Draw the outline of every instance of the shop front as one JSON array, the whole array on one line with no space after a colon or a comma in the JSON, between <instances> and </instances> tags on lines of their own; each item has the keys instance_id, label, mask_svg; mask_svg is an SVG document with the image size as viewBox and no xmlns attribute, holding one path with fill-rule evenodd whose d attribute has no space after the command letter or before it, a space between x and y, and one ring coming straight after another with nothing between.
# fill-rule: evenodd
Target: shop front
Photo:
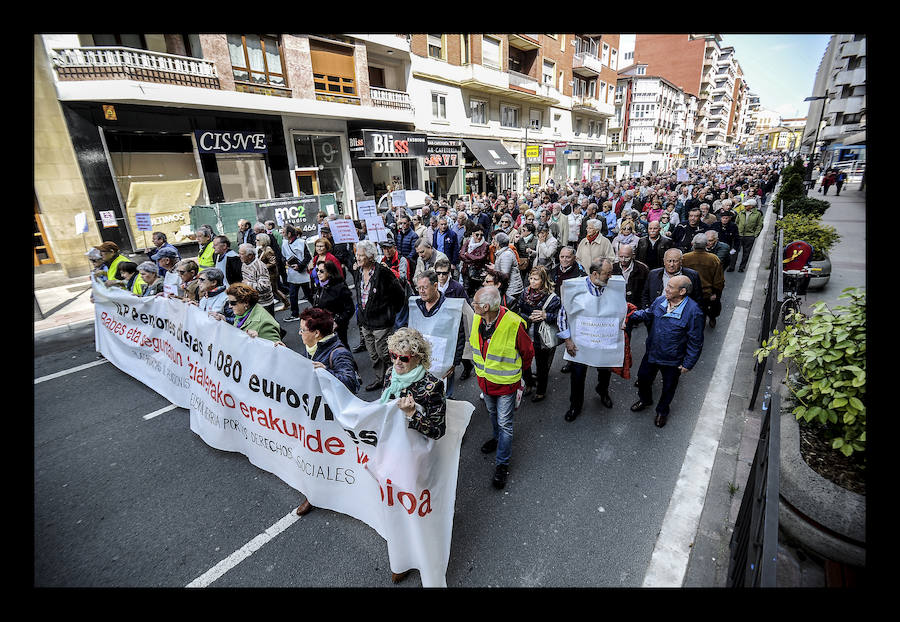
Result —
<instances>
[{"instance_id":1,"label":"shop front","mask_svg":"<svg viewBox=\"0 0 900 622\"><path fill-rule=\"evenodd\" d=\"M62 108L102 240L115 242L124 252L135 252L152 246L152 231L164 232L172 244L191 243L190 206L237 201L264 199L292 193L282 128L278 117L190 109L64 101ZM149 218L151 232L137 225L138 213L143 223Z\"/></svg>"},{"instance_id":2,"label":"shop front","mask_svg":"<svg viewBox=\"0 0 900 622\"><path fill-rule=\"evenodd\" d=\"M464 175L462 165L462 141L458 138L448 138L432 136L428 136L426 140L426 155L423 161L424 167L424 181L425 191L437 199L447 198L451 206L459 196L465 193Z\"/></svg>"},{"instance_id":3,"label":"shop front","mask_svg":"<svg viewBox=\"0 0 900 622\"><path fill-rule=\"evenodd\" d=\"M426 157L426 134L392 130L362 129L348 132L349 151L354 179L356 201L375 199L376 205L384 194L397 190L421 190L418 159Z\"/></svg>"},{"instance_id":4,"label":"shop front","mask_svg":"<svg viewBox=\"0 0 900 622\"><path fill-rule=\"evenodd\" d=\"M521 172L521 167L499 140L481 139L462 139L465 146L465 192L469 194L485 192L497 195L500 191L516 189L516 175Z\"/></svg>"}]
</instances>

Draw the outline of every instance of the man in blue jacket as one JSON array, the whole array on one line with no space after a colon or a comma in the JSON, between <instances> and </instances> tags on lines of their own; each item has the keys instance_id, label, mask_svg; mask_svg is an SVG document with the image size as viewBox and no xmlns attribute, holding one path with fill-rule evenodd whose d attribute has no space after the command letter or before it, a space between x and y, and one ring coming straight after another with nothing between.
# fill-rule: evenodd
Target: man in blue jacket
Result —
<instances>
[{"instance_id":1,"label":"man in blue jacket","mask_svg":"<svg viewBox=\"0 0 900 622\"><path fill-rule=\"evenodd\" d=\"M627 326L643 321L648 324L648 334L645 353L638 372L638 385L639 399L630 408L635 413L653 404L652 385L658 371L662 373L663 385L656 411L655 426L664 427L669 413L669 408L681 375L691 370L697 362L702 350L705 319L702 311L697 303L689 297L692 287L691 279L680 274L669 279L665 287L664 294L653 301L648 308L634 312L627 321Z\"/></svg>"},{"instance_id":2,"label":"man in blue jacket","mask_svg":"<svg viewBox=\"0 0 900 622\"><path fill-rule=\"evenodd\" d=\"M432 242L432 246L446 255L450 261L452 266L457 266L459 263L460 241L456 235L450 228L448 219L445 217L441 217L438 222L438 230L433 233Z\"/></svg>"},{"instance_id":3,"label":"man in blue jacket","mask_svg":"<svg viewBox=\"0 0 900 622\"><path fill-rule=\"evenodd\" d=\"M396 246L398 253L402 256L407 258L413 266L417 263L418 256L416 249L419 239L419 237L415 232L410 225L410 219L408 215L402 214L397 220L397 232L395 238Z\"/></svg>"}]
</instances>

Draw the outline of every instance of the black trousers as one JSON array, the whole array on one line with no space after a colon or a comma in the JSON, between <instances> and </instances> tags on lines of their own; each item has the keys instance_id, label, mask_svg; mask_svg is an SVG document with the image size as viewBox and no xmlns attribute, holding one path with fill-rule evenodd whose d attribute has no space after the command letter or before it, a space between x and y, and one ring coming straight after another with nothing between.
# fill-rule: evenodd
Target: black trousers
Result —
<instances>
[{"instance_id":1,"label":"black trousers","mask_svg":"<svg viewBox=\"0 0 900 622\"><path fill-rule=\"evenodd\" d=\"M749 260L750 256L756 237L754 236L741 236L740 238L741 254L742 252L740 269L745 270Z\"/></svg>"},{"instance_id":2,"label":"black trousers","mask_svg":"<svg viewBox=\"0 0 900 622\"><path fill-rule=\"evenodd\" d=\"M570 381L570 408L580 413L583 407L584 401L584 390L588 366L584 364L575 362L571 362ZM608 395L611 375L611 370L608 368L596 368L598 381L597 388L601 394Z\"/></svg>"},{"instance_id":3,"label":"black trousers","mask_svg":"<svg viewBox=\"0 0 900 622\"><path fill-rule=\"evenodd\" d=\"M668 416L670 404L674 396L681 374L678 366L665 366L649 362L645 353L638 371L638 391L640 400L645 403L652 403L652 385L659 371L662 375L663 383L662 392L656 406L657 414Z\"/></svg>"},{"instance_id":4,"label":"black trousers","mask_svg":"<svg viewBox=\"0 0 900 622\"><path fill-rule=\"evenodd\" d=\"M550 369L555 352L555 348L535 349L536 377L532 372L530 367L524 370L523 376L526 385L531 386L536 386L536 394L541 395L546 394Z\"/></svg>"},{"instance_id":5,"label":"black trousers","mask_svg":"<svg viewBox=\"0 0 900 622\"><path fill-rule=\"evenodd\" d=\"M722 308L721 295L719 295L715 300L711 300L704 298L701 301L701 309L707 318L717 318L721 313Z\"/></svg>"}]
</instances>

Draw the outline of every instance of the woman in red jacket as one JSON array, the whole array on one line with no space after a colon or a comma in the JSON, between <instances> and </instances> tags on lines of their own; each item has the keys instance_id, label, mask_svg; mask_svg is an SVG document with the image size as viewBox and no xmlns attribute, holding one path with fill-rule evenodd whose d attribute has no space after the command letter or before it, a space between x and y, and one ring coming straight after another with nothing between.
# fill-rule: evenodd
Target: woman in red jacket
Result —
<instances>
[{"instance_id":1,"label":"woman in red jacket","mask_svg":"<svg viewBox=\"0 0 900 622\"><path fill-rule=\"evenodd\" d=\"M343 270L339 260L330 252L332 245L330 241L324 237L320 237L315 242L315 248L316 254L311 265L316 265L320 261L330 261L337 267L339 276L344 279ZM316 286L319 285L318 275L313 271L313 279Z\"/></svg>"}]
</instances>

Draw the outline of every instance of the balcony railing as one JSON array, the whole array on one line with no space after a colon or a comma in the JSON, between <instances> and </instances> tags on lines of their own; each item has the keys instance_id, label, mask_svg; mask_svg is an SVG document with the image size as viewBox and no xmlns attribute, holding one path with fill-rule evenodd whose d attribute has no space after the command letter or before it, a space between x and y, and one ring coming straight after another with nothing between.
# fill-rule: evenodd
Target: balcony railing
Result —
<instances>
[{"instance_id":1,"label":"balcony railing","mask_svg":"<svg viewBox=\"0 0 900 622\"><path fill-rule=\"evenodd\" d=\"M408 92L387 89L376 87L370 87L370 95L375 106L403 110L414 111Z\"/></svg>"},{"instance_id":2,"label":"balcony railing","mask_svg":"<svg viewBox=\"0 0 900 622\"><path fill-rule=\"evenodd\" d=\"M538 92L539 87L539 82L537 78L511 70L508 71L509 77L509 82L510 86L515 86Z\"/></svg>"},{"instance_id":3,"label":"balcony railing","mask_svg":"<svg viewBox=\"0 0 900 622\"><path fill-rule=\"evenodd\" d=\"M599 74L602 72L602 64L601 59L587 52L581 52L574 54L572 67L575 69L584 68Z\"/></svg>"},{"instance_id":4,"label":"balcony railing","mask_svg":"<svg viewBox=\"0 0 900 622\"><path fill-rule=\"evenodd\" d=\"M52 50L51 60L60 80L76 81L91 80L133 80L216 89L220 88L215 65L212 61L208 60L123 47L80 47L57 49Z\"/></svg>"}]
</instances>

